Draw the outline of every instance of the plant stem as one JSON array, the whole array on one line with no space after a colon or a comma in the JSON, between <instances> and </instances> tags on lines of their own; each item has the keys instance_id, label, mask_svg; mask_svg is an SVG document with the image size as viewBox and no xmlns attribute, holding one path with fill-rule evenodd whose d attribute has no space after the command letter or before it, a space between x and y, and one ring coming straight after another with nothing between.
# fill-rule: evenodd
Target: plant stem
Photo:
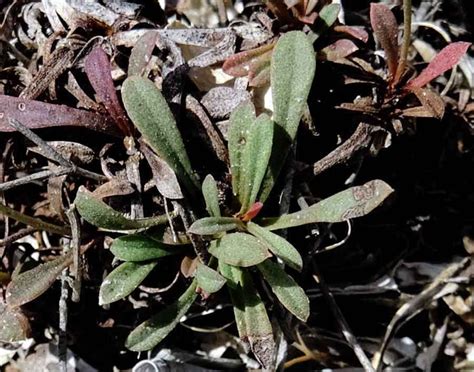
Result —
<instances>
[{"instance_id":1,"label":"plant stem","mask_svg":"<svg viewBox=\"0 0 474 372\"><path fill-rule=\"evenodd\" d=\"M397 69L393 83L394 86L398 83L404 72L406 67L406 63L408 55L408 51L411 43L411 28L412 6L412 0L403 0L404 25L403 39L402 43L401 52Z\"/></svg>"}]
</instances>

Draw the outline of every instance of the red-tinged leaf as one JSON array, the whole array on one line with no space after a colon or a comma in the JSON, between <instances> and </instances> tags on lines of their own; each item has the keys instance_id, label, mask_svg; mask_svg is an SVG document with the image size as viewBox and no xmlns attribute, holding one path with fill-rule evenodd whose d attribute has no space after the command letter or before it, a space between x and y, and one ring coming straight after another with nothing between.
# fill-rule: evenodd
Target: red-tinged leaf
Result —
<instances>
[{"instance_id":1,"label":"red-tinged leaf","mask_svg":"<svg viewBox=\"0 0 474 372\"><path fill-rule=\"evenodd\" d=\"M370 12L370 18L372 27L376 37L385 53L387 65L392 78L395 76L398 65L398 56L399 52L398 41L398 25L394 15L390 9L386 5L371 3Z\"/></svg>"},{"instance_id":2,"label":"red-tinged leaf","mask_svg":"<svg viewBox=\"0 0 474 372\"><path fill-rule=\"evenodd\" d=\"M336 61L346 57L353 53L359 49L351 40L345 39L340 39L322 49L318 55L319 58L330 61Z\"/></svg>"},{"instance_id":3,"label":"red-tinged leaf","mask_svg":"<svg viewBox=\"0 0 474 372\"><path fill-rule=\"evenodd\" d=\"M265 56L264 60L268 59L269 61L271 58L271 52L275 44L276 43L272 43L250 50L241 52L234 55L230 57L224 62L223 67L223 71L227 74L236 77L242 77L247 76L250 70L252 64L260 60L261 62L261 58L264 54Z\"/></svg>"},{"instance_id":4,"label":"red-tinged leaf","mask_svg":"<svg viewBox=\"0 0 474 372\"><path fill-rule=\"evenodd\" d=\"M408 82L405 88L407 90L412 90L416 88L420 88L424 86L434 79L455 66L471 45L469 42L456 42L450 44L441 50L423 71L415 78Z\"/></svg>"},{"instance_id":5,"label":"red-tinged leaf","mask_svg":"<svg viewBox=\"0 0 474 372\"><path fill-rule=\"evenodd\" d=\"M64 105L55 105L33 100L28 100L5 95L0 95L0 132L11 132L16 130L9 125L8 118L15 119L31 129L66 126L76 126L85 127L89 129L115 135L119 134L113 121L107 116L79 109L75 109Z\"/></svg>"},{"instance_id":6,"label":"red-tinged leaf","mask_svg":"<svg viewBox=\"0 0 474 372\"><path fill-rule=\"evenodd\" d=\"M111 75L111 69L108 57L104 50L101 47L97 46L90 52L85 61L85 71L90 82L95 91L100 102L103 104L110 115L124 135L131 135L130 124L126 114L119 101Z\"/></svg>"},{"instance_id":7,"label":"red-tinged leaf","mask_svg":"<svg viewBox=\"0 0 474 372\"><path fill-rule=\"evenodd\" d=\"M246 222L251 220L257 216L263 207L263 203L259 202L255 202L249 209L241 218L241 220Z\"/></svg>"},{"instance_id":8,"label":"red-tinged leaf","mask_svg":"<svg viewBox=\"0 0 474 372\"><path fill-rule=\"evenodd\" d=\"M334 31L344 33L351 36L356 39L361 41L365 43L367 43L368 39L368 34L363 27L355 26L338 25L334 27Z\"/></svg>"}]
</instances>

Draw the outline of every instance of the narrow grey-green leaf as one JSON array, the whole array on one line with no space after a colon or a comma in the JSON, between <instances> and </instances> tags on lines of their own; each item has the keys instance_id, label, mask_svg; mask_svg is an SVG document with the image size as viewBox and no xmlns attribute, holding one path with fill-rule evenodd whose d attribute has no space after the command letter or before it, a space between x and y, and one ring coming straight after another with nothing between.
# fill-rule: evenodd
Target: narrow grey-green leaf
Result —
<instances>
[{"instance_id":1,"label":"narrow grey-green leaf","mask_svg":"<svg viewBox=\"0 0 474 372\"><path fill-rule=\"evenodd\" d=\"M81 185L78 191L74 203L80 215L88 222L93 225L102 229L119 231L136 230L141 228L145 228L157 225L164 224L168 222L167 216L161 216L146 218L132 220L127 218L121 213L117 212L101 200L97 198Z\"/></svg>"},{"instance_id":2,"label":"narrow grey-green leaf","mask_svg":"<svg viewBox=\"0 0 474 372\"><path fill-rule=\"evenodd\" d=\"M148 320L142 323L130 333L126 341L125 346L132 351L144 351L152 349L154 347L166 337L177 325L181 317L185 315L197 296L196 292L197 282L195 279L188 289L179 297L177 301L173 303Z\"/></svg>"},{"instance_id":3,"label":"narrow grey-green leaf","mask_svg":"<svg viewBox=\"0 0 474 372\"><path fill-rule=\"evenodd\" d=\"M34 268L16 275L9 284L6 291L6 301L9 307L17 307L27 303L35 299L45 292L54 282L61 272L72 263L72 253L69 253L58 257L51 261L41 264Z\"/></svg>"},{"instance_id":4,"label":"narrow grey-green leaf","mask_svg":"<svg viewBox=\"0 0 474 372\"><path fill-rule=\"evenodd\" d=\"M232 186L234 195L237 195L241 180L241 176L243 169L243 150L246 144L249 130L255 120L255 111L253 106L251 103L247 103L240 106L231 113L230 120L230 126L228 136L229 157L232 177Z\"/></svg>"},{"instance_id":5,"label":"narrow grey-green leaf","mask_svg":"<svg viewBox=\"0 0 474 372\"><path fill-rule=\"evenodd\" d=\"M237 233L227 234L220 238L211 242L209 249L209 253L226 263L233 266L246 267L253 266L261 262L270 256L271 256L267 249L258 239L251 235L246 233L236 232Z\"/></svg>"},{"instance_id":6,"label":"narrow grey-green leaf","mask_svg":"<svg viewBox=\"0 0 474 372\"><path fill-rule=\"evenodd\" d=\"M221 214L219 204L219 196L216 182L212 175L208 174L204 180L202 186L202 192L205 200L206 208L208 212L211 217L221 217Z\"/></svg>"},{"instance_id":7,"label":"narrow grey-green leaf","mask_svg":"<svg viewBox=\"0 0 474 372\"><path fill-rule=\"evenodd\" d=\"M341 222L349 219L363 216L369 213L378 206L394 191L388 184L381 180L372 180L363 185L349 188L317 203L304 210L274 218L267 218L262 220L262 225L269 230L275 230L321 222Z\"/></svg>"},{"instance_id":8,"label":"narrow grey-green leaf","mask_svg":"<svg viewBox=\"0 0 474 372\"><path fill-rule=\"evenodd\" d=\"M310 311L309 300L304 291L278 264L270 260L267 260L258 265L258 268L270 286L273 292L285 308L302 321L306 321L309 316Z\"/></svg>"},{"instance_id":9,"label":"narrow grey-green leaf","mask_svg":"<svg viewBox=\"0 0 474 372\"><path fill-rule=\"evenodd\" d=\"M242 155L239 186L238 193L241 204L241 212L245 213L254 203L260 190L262 181L267 169L272 149L274 124L266 114L261 114L248 129L248 135L242 151Z\"/></svg>"},{"instance_id":10,"label":"narrow grey-green leaf","mask_svg":"<svg viewBox=\"0 0 474 372\"><path fill-rule=\"evenodd\" d=\"M129 59L128 72L128 76L141 75L146 71L147 67L150 62L153 51L158 40L159 36L158 32L155 30L146 32L143 36L142 35L132 49L130 55Z\"/></svg>"},{"instance_id":11,"label":"narrow grey-green leaf","mask_svg":"<svg viewBox=\"0 0 474 372\"><path fill-rule=\"evenodd\" d=\"M195 188L199 188L199 184L193 171L181 136L172 113L165 99L154 83L147 79L137 76L132 76L125 80L122 87L122 96L125 108L130 118L134 124L139 130L147 142L159 156L163 158L167 163L176 173L180 181L182 181L189 191L194 192Z\"/></svg>"},{"instance_id":12,"label":"narrow grey-green leaf","mask_svg":"<svg viewBox=\"0 0 474 372\"><path fill-rule=\"evenodd\" d=\"M242 226L242 222L238 219L233 217L205 217L194 222L190 227L188 231L193 234L206 235L212 235L227 231L233 230L238 228Z\"/></svg>"},{"instance_id":13,"label":"narrow grey-green leaf","mask_svg":"<svg viewBox=\"0 0 474 372\"><path fill-rule=\"evenodd\" d=\"M301 256L294 246L290 244L287 240L278 235L273 233L262 227L250 221L247 225L248 231L259 239L263 243L267 246L269 250L285 262L289 266L294 269L300 271L302 270L303 262Z\"/></svg>"},{"instance_id":14,"label":"narrow grey-green leaf","mask_svg":"<svg viewBox=\"0 0 474 372\"><path fill-rule=\"evenodd\" d=\"M182 253L184 250L182 246L164 244L148 236L141 234L129 234L131 235L122 236L114 240L110 248L115 257L123 261L132 261L136 262L156 259L171 255Z\"/></svg>"},{"instance_id":15,"label":"narrow grey-green leaf","mask_svg":"<svg viewBox=\"0 0 474 372\"><path fill-rule=\"evenodd\" d=\"M135 262L124 262L107 275L107 277L102 282L99 293L99 305L109 304L124 298L134 291L154 268L158 263L154 261L152 262L143 263Z\"/></svg>"},{"instance_id":16,"label":"narrow grey-green leaf","mask_svg":"<svg viewBox=\"0 0 474 372\"><path fill-rule=\"evenodd\" d=\"M268 170L265 175L258 200L264 202L268 196L280 172L297 132L298 128L307 100L315 73L316 64L315 53L312 45L306 35L300 31L292 31L284 34L278 41L273 52L271 64L271 85L274 110L273 119L276 124L273 142L273 147Z\"/></svg>"},{"instance_id":17,"label":"narrow grey-green leaf","mask_svg":"<svg viewBox=\"0 0 474 372\"><path fill-rule=\"evenodd\" d=\"M195 276L198 286L205 292L209 294L214 293L220 290L226 281L218 272L211 268L201 263L198 263Z\"/></svg>"},{"instance_id":18,"label":"narrow grey-green leaf","mask_svg":"<svg viewBox=\"0 0 474 372\"><path fill-rule=\"evenodd\" d=\"M273 331L265 306L262 301L256 290L250 274L244 269L232 266L219 262L219 267L221 272L226 277L228 289L232 300L237 328L242 341L250 345L251 349L265 369L269 369L272 365L274 358L276 348L273 337Z\"/></svg>"}]
</instances>

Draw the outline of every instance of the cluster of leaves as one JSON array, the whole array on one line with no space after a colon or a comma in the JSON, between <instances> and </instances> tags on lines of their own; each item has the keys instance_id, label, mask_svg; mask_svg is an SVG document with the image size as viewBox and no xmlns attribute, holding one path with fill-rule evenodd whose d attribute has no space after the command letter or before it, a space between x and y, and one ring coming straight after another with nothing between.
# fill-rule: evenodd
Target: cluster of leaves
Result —
<instances>
[{"instance_id":1,"label":"cluster of leaves","mask_svg":"<svg viewBox=\"0 0 474 372\"><path fill-rule=\"evenodd\" d=\"M387 69L381 89L381 97L378 103L373 105L362 104L344 104L343 107L350 110L374 114L377 118L382 120L415 117L431 117L439 119L443 117L445 109L445 103L438 93L424 87L430 82L455 66L470 47L471 43L465 42L455 42L448 45L439 52L422 72L413 79L407 79L409 71L407 64L407 58L411 35L411 8L407 2L405 14L409 19L405 19L403 44L399 46L398 37L398 25L394 14L385 4L371 3L370 12L370 19L375 38L383 49ZM420 105L408 108L408 103L406 99L410 94L414 94L418 100Z\"/></svg>"},{"instance_id":2,"label":"cluster of leaves","mask_svg":"<svg viewBox=\"0 0 474 372\"><path fill-rule=\"evenodd\" d=\"M281 169L296 134L312 83L316 64L312 45L304 33L295 31L284 34L275 45L271 61L271 82L274 105L273 120L266 114L256 115L253 106L249 103L240 106L232 113L229 137L229 153L233 193L240 206L234 216L222 216L219 204L217 184L211 175L207 176L202 185L202 191L209 216L193 222L187 233L210 237L208 252L213 256L208 262L198 261L192 284L175 302L139 326L129 336L125 345L133 351L150 350L169 333L196 299L197 291L206 297L218 291L226 284L231 296L238 330L241 338L246 341L263 364L270 365L274 346L271 325L263 302L252 281L253 267L258 270L283 306L300 320L305 321L309 315L309 302L302 288L284 271L284 264L299 272L304 265L297 249L286 240L271 231L318 222L337 222L364 215L380 204L393 190L382 181L374 181L362 186L349 189L320 202L303 211L253 222L270 192ZM145 140L175 173L187 193L194 194L198 184L172 114L164 98L152 82L142 77L134 76L127 79L122 86L122 96L128 115ZM154 268L161 257L184 252L179 246L168 244L158 237L141 233L118 237L110 248L116 258L124 262L109 274L102 284L100 292L100 304L106 304L119 300L130 294ZM104 229L125 230L148 227L154 223L160 223L163 219L129 220L114 211L83 189L78 192L75 204L82 217L92 224Z\"/></svg>"}]
</instances>

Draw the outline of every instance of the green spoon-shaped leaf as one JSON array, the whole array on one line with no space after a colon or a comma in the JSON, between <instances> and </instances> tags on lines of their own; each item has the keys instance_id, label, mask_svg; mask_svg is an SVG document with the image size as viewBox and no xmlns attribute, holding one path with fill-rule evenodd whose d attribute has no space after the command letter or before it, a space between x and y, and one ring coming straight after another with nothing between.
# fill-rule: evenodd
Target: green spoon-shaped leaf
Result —
<instances>
[{"instance_id":1,"label":"green spoon-shaped leaf","mask_svg":"<svg viewBox=\"0 0 474 372\"><path fill-rule=\"evenodd\" d=\"M189 231L190 233L202 235L212 235L236 229L243 226L242 222L238 219L233 217L206 217L196 221L190 226Z\"/></svg>"},{"instance_id":2,"label":"green spoon-shaped leaf","mask_svg":"<svg viewBox=\"0 0 474 372\"><path fill-rule=\"evenodd\" d=\"M229 152L233 182L233 190L235 195L237 195L241 204L241 213L245 213L256 200L264 176L266 172L272 149L274 124L268 116L264 114L255 119L252 104L246 104L235 111L231 117L231 128L229 134Z\"/></svg>"},{"instance_id":3,"label":"green spoon-shaped leaf","mask_svg":"<svg viewBox=\"0 0 474 372\"><path fill-rule=\"evenodd\" d=\"M126 341L125 346L132 351L144 351L152 349L154 347L166 337L176 326L179 322L180 318L185 315L197 296L196 292L197 282L195 279L189 288L179 297L177 301L173 303L148 320L142 323L130 333Z\"/></svg>"},{"instance_id":4,"label":"green spoon-shaped leaf","mask_svg":"<svg viewBox=\"0 0 474 372\"><path fill-rule=\"evenodd\" d=\"M276 125L273 142L273 147L269 167L265 175L258 200L264 202L268 196L280 172L292 144L296 136L300 120L303 113L314 77L316 65L315 53L312 45L307 36L302 31L290 31L281 36L276 45L272 56L271 69L271 85L274 110L273 119Z\"/></svg>"},{"instance_id":5,"label":"green spoon-shaped leaf","mask_svg":"<svg viewBox=\"0 0 474 372\"><path fill-rule=\"evenodd\" d=\"M127 262L123 263L112 271L102 282L99 293L99 304L102 305L111 303L117 301L126 297L137 288L153 269L157 265L157 261L145 263Z\"/></svg>"},{"instance_id":6,"label":"green spoon-shaped leaf","mask_svg":"<svg viewBox=\"0 0 474 372\"><path fill-rule=\"evenodd\" d=\"M218 272L207 266L201 263L198 263L195 276L199 287L206 293L210 294L219 291L226 282L226 281Z\"/></svg>"},{"instance_id":7,"label":"green spoon-shaped leaf","mask_svg":"<svg viewBox=\"0 0 474 372\"><path fill-rule=\"evenodd\" d=\"M382 180L372 180L363 185L349 188L319 202L301 211L273 218L269 218L263 219L261 224L266 228L270 230L275 230L315 223L324 222L341 222L349 219L363 216L369 213L381 204L394 190Z\"/></svg>"},{"instance_id":8,"label":"green spoon-shaped leaf","mask_svg":"<svg viewBox=\"0 0 474 372\"><path fill-rule=\"evenodd\" d=\"M278 264L270 260L267 260L258 265L258 268L276 296L285 308L302 321L306 321L309 316L310 311L309 300L304 291Z\"/></svg>"},{"instance_id":9,"label":"green spoon-shaped leaf","mask_svg":"<svg viewBox=\"0 0 474 372\"><path fill-rule=\"evenodd\" d=\"M78 191L74 203L79 213L86 221L95 226L107 230L120 231L135 230L139 229L167 223L168 221L167 216L162 216L147 218L133 220L126 218L123 214L116 211L110 207L100 199L94 197L94 195L81 186Z\"/></svg>"},{"instance_id":10,"label":"green spoon-shaped leaf","mask_svg":"<svg viewBox=\"0 0 474 372\"><path fill-rule=\"evenodd\" d=\"M221 215L219 204L219 196L216 182L214 178L209 173L204 180L202 186L202 192L205 200L206 208L208 212L211 217L220 217Z\"/></svg>"},{"instance_id":11,"label":"green spoon-shaped leaf","mask_svg":"<svg viewBox=\"0 0 474 372\"><path fill-rule=\"evenodd\" d=\"M287 265L296 270L301 271L303 266L303 262L301 256L297 250L285 239L252 222L248 222L247 227L248 231L257 238L268 247L269 250L285 262Z\"/></svg>"},{"instance_id":12,"label":"green spoon-shaped leaf","mask_svg":"<svg viewBox=\"0 0 474 372\"><path fill-rule=\"evenodd\" d=\"M127 113L134 124L139 130L147 142L160 157L164 159L169 166L174 170L179 180L183 182L190 192L194 192L196 188L199 188L199 184L193 171L180 133L176 125L175 119L164 97L155 85L148 79L138 76L131 76L124 81L122 88L122 97Z\"/></svg>"},{"instance_id":13,"label":"green spoon-shaped leaf","mask_svg":"<svg viewBox=\"0 0 474 372\"><path fill-rule=\"evenodd\" d=\"M129 234L131 235L122 236L114 240L110 248L115 257L123 261L135 261L135 262L151 260L171 255L182 253L184 250L182 246L164 244L148 236L141 234Z\"/></svg>"},{"instance_id":14,"label":"green spoon-shaped leaf","mask_svg":"<svg viewBox=\"0 0 474 372\"><path fill-rule=\"evenodd\" d=\"M265 306L262 301L256 290L250 274L244 269L227 265L219 260L219 269L222 274L227 280L227 285L233 305L235 319L239 335L242 341L249 345L256 356L265 369L271 368L276 347L273 337L273 331Z\"/></svg>"},{"instance_id":15,"label":"green spoon-shaped leaf","mask_svg":"<svg viewBox=\"0 0 474 372\"><path fill-rule=\"evenodd\" d=\"M209 253L226 263L230 265L242 267L247 267L256 265L271 256L267 248L258 239L251 235L245 233L237 232L235 233L227 234L220 238L211 242L209 249Z\"/></svg>"}]
</instances>

